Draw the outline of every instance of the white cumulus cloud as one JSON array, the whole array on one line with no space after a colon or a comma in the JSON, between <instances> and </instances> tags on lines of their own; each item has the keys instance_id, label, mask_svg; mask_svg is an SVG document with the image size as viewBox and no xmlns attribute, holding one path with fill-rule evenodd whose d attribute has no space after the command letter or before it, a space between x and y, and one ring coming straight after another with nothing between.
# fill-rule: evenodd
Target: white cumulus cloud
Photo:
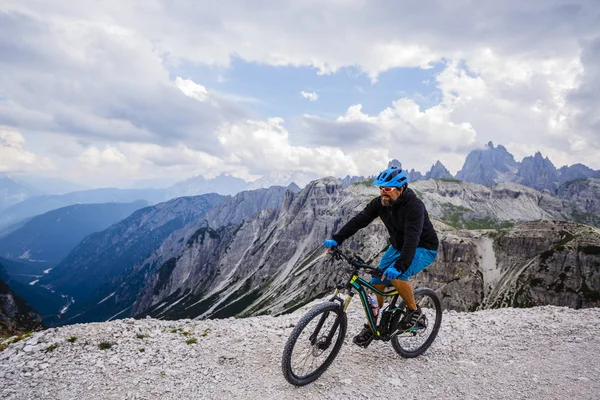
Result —
<instances>
[{"instance_id":1,"label":"white cumulus cloud","mask_svg":"<svg viewBox=\"0 0 600 400\"><path fill-rule=\"evenodd\" d=\"M309 100L310 101L316 101L319 97L317 93L313 91L314 92L310 92L302 91L300 92L302 97Z\"/></svg>"},{"instance_id":2,"label":"white cumulus cloud","mask_svg":"<svg viewBox=\"0 0 600 400\"><path fill-rule=\"evenodd\" d=\"M16 128L0 125L0 171L42 171L54 168L52 161L45 157L41 157L30 151L26 150L25 146L26 142L22 134Z\"/></svg>"}]
</instances>

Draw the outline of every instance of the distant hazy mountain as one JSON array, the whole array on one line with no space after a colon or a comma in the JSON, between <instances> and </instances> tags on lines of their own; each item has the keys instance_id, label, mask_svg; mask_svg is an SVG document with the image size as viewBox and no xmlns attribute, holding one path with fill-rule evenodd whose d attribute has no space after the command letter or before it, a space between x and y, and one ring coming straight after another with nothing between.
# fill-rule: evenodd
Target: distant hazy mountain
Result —
<instances>
[{"instance_id":1,"label":"distant hazy mountain","mask_svg":"<svg viewBox=\"0 0 600 400\"><path fill-rule=\"evenodd\" d=\"M52 195L63 194L77 191L90 190L90 188L80 184L76 184L62 179L50 177L32 175L30 174L17 173L12 175L18 181L35 188L41 192L38 194Z\"/></svg>"},{"instance_id":2,"label":"distant hazy mountain","mask_svg":"<svg viewBox=\"0 0 600 400\"><path fill-rule=\"evenodd\" d=\"M177 183L165 190L168 198L173 198L185 196L194 196L207 193L217 193L223 195L234 195L237 193L247 189L247 182L242 179L227 175L222 174L212 179L206 179L202 176L196 176L181 182Z\"/></svg>"},{"instance_id":3,"label":"distant hazy mountain","mask_svg":"<svg viewBox=\"0 0 600 400\"><path fill-rule=\"evenodd\" d=\"M456 178L460 180L487 185L503 182L514 182L538 190L547 190L554 195L557 191L559 186L566 182L578 179L600 177L600 171L596 171L582 164L576 164L569 166L563 166L558 170L548 158L537 152L532 156L526 157L520 162L515 161L514 156L501 145L494 147L493 143L489 142L484 149L476 149L469 153L461 170L457 173Z\"/></svg>"},{"instance_id":4,"label":"distant hazy mountain","mask_svg":"<svg viewBox=\"0 0 600 400\"><path fill-rule=\"evenodd\" d=\"M470 152L467 156L464 164L461 170L457 173L456 178L460 180L486 185L492 185L499 182L513 181L518 169L518 164L515 160L513 155L508 152L501 144L494 148L493 142L489 142L484 149L477 149Z\"/></svg>"},{"instance_id":5,"label":"distant hazy mountain","mask_svg":"<svg viewBox=\"0 0 600 400\"><path fill-rule=\"evenodd\" d=\"M558 169L559 178L558 182L559 186L567 182L572 181L577 179L594 178L600 178L600 172L592 169L582 164L578 163L570 166L564 166Z\"/></svg>"},{"instance_id":6,"label":"distant hazy mountain","mask_svg":"<svg viewBox=\"0 0 600 400\"><path fill-rule=\"evenodd\" d=\"M536 152L534 156L524 158L520 164L516 178L516 182L537 190L548 190L552 193L555 193L558 187L559 178L559 174L552 162L546 157L544 158L540 152Z\"/></svg>"},{"instance_id":7,"label":"distant hazy mountain","mask_svg":"<svg viewBox=\"0 0 600 400\"><path fill-rule=\"evenodd\" d=\"M145 200L152 204L154 204L165 201L165 194L164 190L156 189L125 189L105 188L71 193L60 195L45 195L32 197L20 202L0 211L0 231L13 224L28 218L45 213L52 210L75 204L123 203L127 203L141 200Z\"/></svg>"},{"instance_id":8,"label":"distant hazy mountain","mask_svg":"<svg viewBox=\"0 0 600 400\"><path fill-rule=\"evenodd\" d=\"M449 178L453 178L452 174L448 171L446 167L438 160L431 168L426 174L424 179L434 179Z\"/></svg>"},{"instance_id":9,"label":"distant hazy mountain","mask_svg":"<svg viewBox=\"0 0 600 400\"><path fill-rule=\"evenodd\" d=\"M431 176L424 175L420 172L415 170L414 168L407 172L409 182L426 179L432 178L436 178L447 177L445 173L450 174L444 166L438 161L432 168L429 173ZM402 163L396 159L392 159L388 164L387 168L396 167L402 169ZM441 166L437 166L438 163Z\"/></svg>"},{"instance_id":10,"label":"distant hazy mountain","mask_svg":"<svg viewBox=\"0 0 600 400\"><path fill-rule=\"evenodd\" d=\"M146 201L141 200L136 202L130 203L79 204L65 207L34 217L15 231L0 239L0 256L10 259L23 259L33 261L59 262L84 238L92 233L101 231L130 215L135 211L149 205Z\"/></svg>"},{"instance_id":11,"label":"distant hazy mountain","mask_svg":"<svg viewBox=\"0 0 600 400\"><path fill-rule=\"evenodd\" d=\"M22 201L32 196L43 194L40 190L15 179L12 176L4 174L0 174L0 210Z\"/></svg>"},{"instance_id":12,"label":"distant hazy mountain","mask_svg":"<svg viewBox=\"0 0 600 400\"><path fill-rule=\"evenodd\" d=\"M416 169L411 169L408 173L409 182L417 181L418 180L422 180L426 178L421 174L421 172L414 170Z\"/></svg>"},{"instance_id":13,"label":"distant hazy mountain","mask_svg":"<svg viewBox=\"0 0 600 400\"><path fill-rule=\"evenodd\" d=\"M311 181L318 178L317 174L309 173L304 173L300 172L290 173L275 172L266 175L252 182L248 183L247 188L248 190L252 190L264 188L268 188L272 186L287 186L294 182L300 188L302 188Z\"/></svg>"}]
</instances>

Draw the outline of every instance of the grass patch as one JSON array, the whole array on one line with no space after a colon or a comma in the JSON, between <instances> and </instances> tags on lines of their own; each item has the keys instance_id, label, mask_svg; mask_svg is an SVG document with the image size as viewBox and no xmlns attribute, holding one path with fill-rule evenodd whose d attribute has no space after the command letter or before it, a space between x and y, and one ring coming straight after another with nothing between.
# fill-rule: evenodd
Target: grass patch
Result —
<instances>
[{"instance_id":1,"label":"grass patch","mask_svg":"<svg viewBox=\"0 0 600 400\"><path fill-rule=\"evenodd\" d=\"M76 336L72 336L67 339L65 340L70 343L75 343L73 342L77 341L77 337Z\"/></svg>"},{"instance_id":2,"label":"grass patch","mask_svg":"<svg viewBox=\"0 0 600 400\"><path fill-rule=\"evenodd\" d=\"M52 352L58 348L58 344L53 344L49 346L43 351L46 353Z\"/></svg>"},{"instance_id":3,"label":"grass patch","mask_svg":"<svg viewBox=\"0 0 600 400\"><path fill-rule=\"evenodd\" d=\"M365 186L369 187L373 186L373 183L375 179L374 178L372 179L368 179L363 181L357 182L353 182L352 185L355 186Z\"/></svg>"},{"instance_id":4,"label":"grass patch","mask_svg":"<svg viewBox=\"0 0 600 400\"><path fill-rule=\"evenodd\" d=\"M186 344L188 344L188 345L197 343L197 339L195 338L191 338L186 340Z\"/></svg>"},{"instance_id":5,"label":"grass patch","mask_svg":"<svg viewBox=\"0 0 600 400\"><path fill-rule=\"evenodd\" d=\"M138 333L137 335L136 333L136 338L141 339L143 339L149 337L149 335L148 334L144 334Z\"/></svg>"},{"instance_id":6,"label":"grass patch","mask_svg":"<svg viewBox=\"0 0 600 400\"><path fill-rule=\"evenodd\" d=\"M25 332L18 335L8 343L16 343L22 340L32 337L32 333L30 332Z\"/></svg>"},{"instance_id":7,"label":"grass patch","mask_svg":"<svg viewBox=\"0 0 600 400\"><path fill-rule=\"evenodd\" d=\"M115 343L106 341L102 342L98 345L98 347L99 349L104 350L111 349Z\"/></svg>"},{"instance_id":8,"label":"grass patch","mask_svg":"<svg viewBox=\"0 0 600 400\"><path fill-rule=\"evenodd\" d=\"M141 348L140 347L139 352L145 352L145 348Z\"/></svg>"},{"instance_id":9,"label":"grass patch","mask_svg":"<svg viewBox=\"0 0 600 400\"><path fill-rule=\"evenodd\" d=\"M204 337L208 335L208 333L209 329L207 328L199 335L203 337Z\"/></svg>"}]
</instances>

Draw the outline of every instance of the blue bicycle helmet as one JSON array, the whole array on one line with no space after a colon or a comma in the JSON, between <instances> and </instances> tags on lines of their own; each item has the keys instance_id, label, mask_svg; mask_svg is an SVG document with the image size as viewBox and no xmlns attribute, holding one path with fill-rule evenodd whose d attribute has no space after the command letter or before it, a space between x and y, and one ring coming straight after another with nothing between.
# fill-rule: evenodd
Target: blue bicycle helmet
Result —
<instances>
[{"instance_id":1,"label":"blue bicycle helmet","mask_svg":"<svg viewBox=\"0 0 600 400\"><path fill-rule=\"evenodd\" d=\"M378 177L374 180L373 185L381 187L394 187L399 188L405 185L409 182L406 170L403 170L396 167L391 167L381 172Z\"/></svg>"}]
</instances>

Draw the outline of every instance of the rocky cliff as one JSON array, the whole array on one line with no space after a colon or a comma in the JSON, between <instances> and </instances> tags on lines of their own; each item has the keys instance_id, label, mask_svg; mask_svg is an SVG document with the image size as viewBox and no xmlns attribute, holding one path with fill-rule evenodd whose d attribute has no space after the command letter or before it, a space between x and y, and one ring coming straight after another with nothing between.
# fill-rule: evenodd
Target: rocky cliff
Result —
<instances>
[{"instance_id":1,"label":"rocky cliff","mask_svg":"<svg viewBox=\"0 0 600 400\"><path fill-rule=\"evenodd\" d=\"M29 331L43 327L41 318L36 311L27 304L25 300L13 292L4 279L5 279L7 274L2 265L0 263L0 337L17 334L21 332Z\"/></svg>"},{"instance_id":2,"label":"rocky cliff","mask_svg":"<svg viewBox=\"0 0 600 400\"><path fill-rule=\"evenodd\" d=\"M415 285L434 287L443 296L445 308L471 311L476 309L506 307L526 307L545 304L567 306L575 308L600 306L600 229L569 222L549 221L524 222L509 229L444 232L440 235L442 240L438 260L416 279Z\"/></svg>"}]
</instances>

